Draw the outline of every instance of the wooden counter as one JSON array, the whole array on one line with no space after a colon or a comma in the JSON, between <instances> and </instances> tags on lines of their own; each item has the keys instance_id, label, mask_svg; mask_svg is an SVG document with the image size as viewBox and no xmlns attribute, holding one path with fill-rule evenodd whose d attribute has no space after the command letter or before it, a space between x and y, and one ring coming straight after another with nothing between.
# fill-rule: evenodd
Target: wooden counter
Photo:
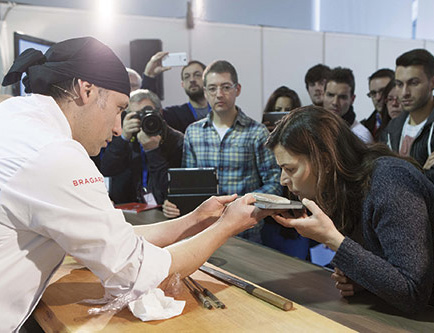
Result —
<instances>
[{"instance_id":1,"label":"wooden counter","mask_svg":"<svg viewBox=\"0 0 434 333\"><path fill-rule=\"evenodd\" d=\"M103 289L98 278L85 268L75 269L48 287L34 314L35 317L46 332L94 332L98 331L109 332L196 332L240 332L293 331L352 332L348 328L338 323L297 304L289 311L284 311L258 299L235 286L229 286L200 271L195 272L192 276L202 285L210 290L226 305L226 309L205 309L197 302L185 287L176 298L187 302L182 315L166 320L143 322L133 316L129 309L124 309L116 315L108 314L97 316L90 316L87 311L93 306L79 303L82 299L91 298L99 298L103 296Z\"/></svg>"},{"instance_id":2,"label":"wooden counter","mask_svg":"<svg viewBox=\"0 0 434 333\"><path fill-rule=\"evenodd\" d=\"M334 285L334 281L330 277L331 273L322 268L305 261L285 255L274 250L239 238L232 238L223 246L214 253L209 262L239 276L247 279L331 319L357 331L366 332L434 332L434 307L428 306L426 311L418 315L408 316L395 309L371 293L365 292L359 295L343 299Z\"/></svg>"},{"instance_id":3,"label":"wooden counter","mask_svg":"<svg viewBox=\"0 0 434 333\"><path fill-rule=\"evenodd\" d=\"M388 305L376 296L366 292L354 297L345 299L341 297L330 277L331 273L322 268L301 260L293 258L263 246L249 242L239 238L232 238L214 253L209 262L245 279L262 286L295 302L299 309L311 310L321 315L317 318L327 318L354 330L364 332L434 332L434 307L428 307L425 312L415 316L407 316ZM147 223L165 219L161 211L157 210L151 213L147 212L134 214L134 224ZM317 326L312 322L311 330L304 327L303 331L319 331ZM268 318L260 317L265 321L264 326L257 326L259 331L264 331ZM292 330L283 325L281 331L296 331L296 325ZM268 321L275 331L280 331L275 326L274 322ZM136 321L122 312L122 316L127 316L130 322ZM184 311L188 314L191 309L189 304ZM36 311L35 316L38 322L41 318ZM238 326L238 331L247 331L247 325L245 330ZM264 302L255 299L255 304ZM165 322L176 321L176 317ZM93 288L100 288L96 282ZM290 315L295 312L281 312ZM226 288L221 290L235 289L235 287ZM202 313L206 310L200 309ZM155 325L151 327L161 327ZM192 298L191 302L195 302Z\"/></svg>"}]
</instances>

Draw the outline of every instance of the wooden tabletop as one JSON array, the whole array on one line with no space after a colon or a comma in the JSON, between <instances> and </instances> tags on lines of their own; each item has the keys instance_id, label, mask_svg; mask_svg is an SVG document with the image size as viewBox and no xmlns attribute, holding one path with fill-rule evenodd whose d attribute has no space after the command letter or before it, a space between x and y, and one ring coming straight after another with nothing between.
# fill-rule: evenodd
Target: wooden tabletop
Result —
<instances>
[{"instance_id":1,"label":"wooden tabletop","mask_svg":"<svg viewBox=\"0 0 434 333\"><path fill-rule=\"evenodd\" d=\"M302 260L288 256L269 248L237 238L232 238L223 246L214 253L209 262L226 270L260 285L310 309L353 329L366 332L375 331L401 332L405 331L434 332L434 307L428 306L426 311L417 315L408 316L390 306L374 295L367 292L348 298L341 298L330 277L331 273L323 268ZM155 221L160 221L166 219L161 211L154 211L151 216L144 214L136 216L136 222L145 224L151 217Z\"/></svg>"},{"instance_id":2,"label":"wooden tabletop","mask_svg":"<svg viewBox=\"0 0 434 333\"><path fill-rule=\"evenodd\" d=\"M375 295L365 292L357 296L346 298L341 298L334 285L334 281L330 278L331 272L305 261L285 255L274 250L239 238L230 238L227 243L214 253L209 262L239 276L249 280L331 319L357 331L366 332L434 332L434 307L428 306L425 312L412 316L408 316L390 306Z\"/></svg>"},{"instance_id":3,"label":"wooden tabletop","mask_svg":"<svg viewBox=\"0 0 434 333\"><path fill-rule=\"evenodd\" d=\"M336 289L330 277L331 273L308 262L291 257L269 248L236 237L228 240L221 248L217 250L208 261L212 264L272 291L289 299L297 304L356 331L367 332L434 332L434 307L427 307L426 311L414 316L408 316L390 306L377 297L367 292L346 299L341 297ZM126 214L126 218L134 224L144 224L160 221L165 219L160 209L132 215ZM314 332L315 326L311 326Z\"/></svg>"},{"instance_id":4,"label":"wooden tabletop","mask_svg":"<svg viewBox=\"0 0 434 333\"><path fill-rule=\"evenodd\" d=\"M295 303L291 310L285 311L260 300L240 289L226 284L200 271L195 272L192 277L203 286L211 291L227 306L223 309L206 309L195 300L186 287L175 298L187 301L182 315L165 320L158 320L143 322L138 319L126 308L114 315L109 313L97 316L87 314L92 305L81 303L83 299L103 297L104 292L98 278L85 268L74 268L69 273L50 285L46 290L34 314L38 322L45 331L50 332L156 332L264 332L312 331L331 332L351 332L352 330L338 323ZM65 270L70 265L66 261L61 270Z\"/></svg>"}]
</instances>

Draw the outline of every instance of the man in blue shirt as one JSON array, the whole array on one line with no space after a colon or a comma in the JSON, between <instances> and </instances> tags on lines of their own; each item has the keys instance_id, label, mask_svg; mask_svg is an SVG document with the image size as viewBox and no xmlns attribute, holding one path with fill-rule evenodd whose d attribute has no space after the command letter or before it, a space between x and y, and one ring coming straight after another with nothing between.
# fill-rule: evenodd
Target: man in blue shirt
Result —
<instances>
[{"instance_id":1,"label":"man in blue shirt","mask_svg":"<svg viewBox=\"0 0 434 333\"><path fill-rule=\"evenodd\" d=\"M205 69L204 76L205 95L212 111L207 117L192 124L187 128L184 140L183 167L216 167L219 180L219 194L237 193L239 196L252 191L282 195L282 189L279 183L279 169L271 151L264 146L269 133L265 126L250 118L235 105L236 99L242 91L235 68L228 61L215 61ZM261 224L240 234L241 236L253 241L260 242L260 231L262 224ZM163 211L167 217L174 217L179 215L179 211L175 205L166 200L163 206Z\"/></svg>"}]
</instances>

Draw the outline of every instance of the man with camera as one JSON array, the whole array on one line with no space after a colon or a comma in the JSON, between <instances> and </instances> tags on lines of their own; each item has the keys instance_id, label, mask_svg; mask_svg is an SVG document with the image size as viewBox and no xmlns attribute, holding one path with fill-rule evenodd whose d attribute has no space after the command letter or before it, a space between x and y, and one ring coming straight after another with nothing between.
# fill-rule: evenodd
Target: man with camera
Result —
<instances>
[{"instance_id":1,"label":"man with camera","mask_svg":"<svg viewBox=\"0 0 434 333\"><path fill-rule=\"evenodd\" d=\"M167 169L171 167L180 167L182 158L183 134L167 125L160 113L161 103L157 95L148 90L140 89L131 93L129 106L123 121L123 131L121 137L115 137L102 156L101 165L101 171L105 177L112 177L111 185L109 190L111 199L116 203L137 202L146 202L152 204L162 204L166 196L168 184Z\"/></svg>"}]
</instances>

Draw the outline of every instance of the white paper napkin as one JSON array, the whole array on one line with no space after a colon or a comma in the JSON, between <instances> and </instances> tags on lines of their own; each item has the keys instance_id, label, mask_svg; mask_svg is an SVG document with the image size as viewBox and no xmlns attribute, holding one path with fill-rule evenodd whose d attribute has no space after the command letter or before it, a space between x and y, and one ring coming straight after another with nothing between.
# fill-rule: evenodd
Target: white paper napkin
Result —
<instances>
[{"instance_id":1,"label":"white paper napkin","mask_svg":"<svg viewBox=\"0 0 434 333\"><path fill-rule=\"evenodd\" d=\"M158 320L167 319L181 314L185 306L186 301L178 301L171 297L167 297L161 289L156 288L151 290L146 294L143 295L138 299L132 302L130 302L128 306L131 312L138 318L143 321Z\"/></svg>"}]
</instances>

